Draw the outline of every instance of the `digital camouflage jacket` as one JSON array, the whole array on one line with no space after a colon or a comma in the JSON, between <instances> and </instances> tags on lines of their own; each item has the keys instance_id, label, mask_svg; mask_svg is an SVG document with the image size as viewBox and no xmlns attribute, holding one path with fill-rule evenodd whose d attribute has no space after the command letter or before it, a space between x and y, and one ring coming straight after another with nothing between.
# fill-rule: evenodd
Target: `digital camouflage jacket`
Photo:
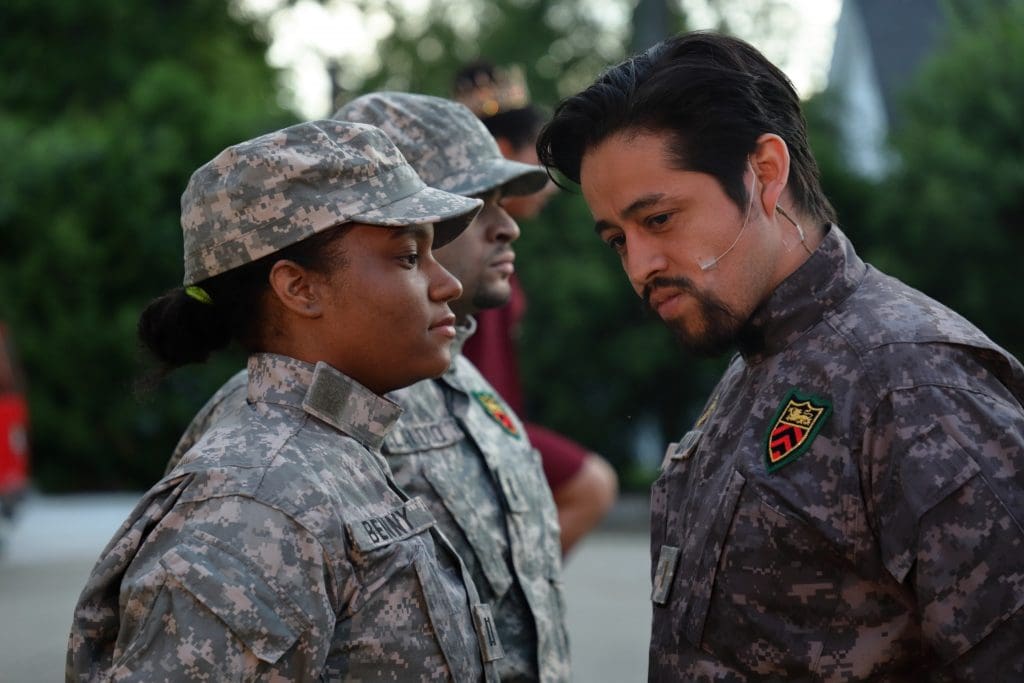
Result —
<instances>
[{"instance_id":1,"label":"digital camouflage jacket","mask_svg":"<svg viewBox=\"0 0 1024 683\"><path fill-rule=\"evenodd\" d=\"M315 366L281 356L260 353L249 358L249 407L226 416L203 436L172 472L148 492L104 551L76 606L68 652L68 680L162 681L209 680L367 681L371 680L494 681L493 655L477 636L494 630L488 608L481 604L464 568L439 531L428 506L397 491L377 450L401 409L322 363Z\"/></svg>"},{"instance_id":2,"label":"digital camouflage jacket","mask_svg":"<svg viewBox=\"0 0 1024 683\"><path fill-rule=\"evenodd\" d=\"M461 346L473 332L472 326L460 329L449 370L440 379L423 381L389 395L406 411L385 440L382 450L398 483L408 494L422 497L468 567L483 599L491 604L506 657L497 662L502 681L538 681L552 683L570 680L570 666L560 578L561 564L557 514L536 450L531 447L522 423L461 351Z\"/></svg>"},{"instance_id":3,"label":"digital camouflage jacket","mask_svg":"<svg viewBox=\"0 0 1024 683\"><path fill-rule=\"evenodd\" d=\"M881 681L1024 680L1024 416L1024 371L1019 363L956 313L863 263L841 231L833 226L816 252L771 295L742 330L740 348L694 427L669 449L652 493L653 627L648 673L652 681Z\"/></svg>"}]
</instances>

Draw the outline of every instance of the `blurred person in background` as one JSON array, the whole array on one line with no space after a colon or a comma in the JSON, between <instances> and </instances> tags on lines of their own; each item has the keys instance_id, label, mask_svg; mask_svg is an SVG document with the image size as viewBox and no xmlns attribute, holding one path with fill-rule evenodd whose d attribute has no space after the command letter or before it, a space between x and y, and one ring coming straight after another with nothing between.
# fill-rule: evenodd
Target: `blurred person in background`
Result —
<instances>
[{"instance_id":1,"label":"blurred person in background","mask_svg":"<svg viewBox=\"0 0 1024 683\"><path fill-rule=\"evenodd\" d=\"M562 548L565 554L606 516L617 498L618 480L613 468L599 455L561 434L528 420L525 428L532 443L540 451L545 473L558 509ZM529 164L537 164L536 139L546 117L530 100L526 82L519 67L499 68L483 60L466 65L456 74L453 87L454 99L464 104L478 116L494 137L505 158ZM464 345L464 353L520 416L526 414L526 401L520 377L517 338L527 306L526 293L515 275L510 281L511 295L506 305L480 312L477 317L477 333ZM503 199L502 206L515 220L531 219L537 216L555 191L555 185L549 181L541 190L530 195Z\"/></svg>"},{"instance_id":2,"label":"blurred person in background","mask_svg":"<svg viewBox=\"0 0 1024 683\"><path fill-rule=\"evenodd\" d=\"M569 655L561 588L561 562L557 515L538 455L528 439L523 423L460 350L475 330L475 314L508 301L519 229L501 204L535 192L547 183L547 174L538 166L506 160L488 131L465 106L448 100L419 94L384 92L361 96L338 110L335 119L375 125L385 132L429 186L484 201L483 208L466 231L434 253L439 263L461 280L463 295L450 303L458 325L451 366L439 379L429 379L388 394L405 412L383 442L382 451L398 485L408 494L422 498L470 571L482 599L490 603L504 654L496 663L502 681L564 682L570 679ZM196 440L229 414L245 408L246 371L241 371L220 388L189 425L168 467L173 467Z\"/></svg>"},{"instance_id":3,"label":"blurred person in background","mask_svg":"<svg viewBox=\"0 0 1024 683\"><path fill-rule=\"evenodd\" d=\"M407 497L393 482L378 449L402 411L383 394L445 371L457 330L448 303L462 294L458 281L434 260L431 249L453 239L477 213L481 202L426 187L383 132L370 126L332 121L303 123L229 147L194 173L182 197L186 284L151 302L139 319L139 336L161 363L161 374L205 358L235 340L248 351L248 405L207 432L171 473L148 492L102 554L75 609L67 662L67 680L167 681L172 680L498 680L493 663L500 655L488 606L480 602L470 577L421 499Z\"/></svg>"},{"instance_id":4,"label":"blurred person in background","mask_svg":"<svg viewBox=\"0 0 1024 683\"><path fill-rule=\"evenodd\" d=\"M0 322L0 551L2 551L17 510L28 489L29 477L28 407L24 377L16 356L13 341L7 326Z\"/></svg>"},{"instance_id":5,"label":"blurred person in background","mask_svg":"<svg viewBox=\"0 0 1024 683\"><path fill-rule=\"evenodd\" d=\"M1003 681L1024 679L1024 366L957 313L861 261L821 189L797 94L786 76L751 45L713 32L676 36L604 72L590 87L560 104L537 145L544 163L580 185L601 239L617 253L634 291L660 316L688 350L709 354L738 349L696 424L668 449L652 493L652 635L649 664L650 680Z\"/></svg>"}]
</instances>

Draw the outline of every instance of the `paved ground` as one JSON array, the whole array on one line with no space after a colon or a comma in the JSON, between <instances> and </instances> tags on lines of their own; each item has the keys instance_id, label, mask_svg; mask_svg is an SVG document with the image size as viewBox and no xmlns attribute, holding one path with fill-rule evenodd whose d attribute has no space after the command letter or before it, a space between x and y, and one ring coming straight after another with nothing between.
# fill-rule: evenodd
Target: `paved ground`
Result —
<instances>
[{"instance_id":1,"label":"paved ground","mask_svg":"<svg viewBox=\"0 0 1024 683\"><path fill-rule=\"evenodd\" d=\"M49 683L63 680L64 654L72 607L97 556L137 499L135 494L31 497L23 508L0 564L0 683ZM623 683L646 680L646 650L649 631L649 593L647 544L642 500L625 500L601 530L587 538L568 559L565 575L567 609L576 682L584 683Z\"/></svg>"}]
</instances>

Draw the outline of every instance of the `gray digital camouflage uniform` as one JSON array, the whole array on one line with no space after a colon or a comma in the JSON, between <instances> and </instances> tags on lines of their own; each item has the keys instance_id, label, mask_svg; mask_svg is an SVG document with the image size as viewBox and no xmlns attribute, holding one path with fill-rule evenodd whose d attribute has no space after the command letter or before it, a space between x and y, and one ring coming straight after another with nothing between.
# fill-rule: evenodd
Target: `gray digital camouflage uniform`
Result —
<instances>
[{"instance_id":1,"label":"gray digital camouflage uniform","mask_svg":"<svg viewBox=\"0 0 1024 683\"><path fill-rule=\"evenodd\" d=\"M421 499L410 499L395 486L378 448L402 409L327 366L269 354L253 354L249 361L248 402L206 433L171 473L149 491L104 551L75 608L68 651L67 680L166 681L260 681L497 680L493 662L501 653L489 607L480 602L471 578ZM388 138L376 127L335 121L316 121L296 125L227 148L193 174L181 200L186 289L174 295L174 306L220 306L203 287L205 280L273 253L312 235L351 220L385 227L435 223L435 245L456 237L482 203L426 187Z\"/></svg>"},{"instance_id":2,"label":"gray digital camouflage uniform","mask_svg":"<svg viewBox=\"0 0 1024 683\"><path fill-rule=\"evenodd\" d=\"M172 474L149 491L103 553L76 607L68 660L68 680L165 681L176 680L473 681L497 679L492 664L481 663L499 653L478 644L478 634L494 630L487 607L481 605L461 563L438 530L428 505L399 493L392 483L377 448L402 411L393 403L374 394L323 363L316 366L281 356L258 354L249 358L249 402L246 409L227 415L201 438Z\"/></svg>"},{"instance_id":3,"label":"gray digital camouflage uniform","mask_svg":"<svg viewBox=\"0 0 1024 683\"><path fill-rule=\"evenodd\" d=\"M452 349L453 365L441 379L424 381L388 395L405 410L400 420L384 440L382 450L398 484L406 494L425 500L438 524L468 568L482 600L491 605L504 655L496 663L502 681L569 681L570 666L561 583L561 563L557 515L536 451L531 447L521 422L462 353L461 346L472 333L472 327L460 329ZM230 378L199 411L180 440L168 466L169 472L206 432L246 406L247 373L244 369Z\"/></svg>"},{"instance_id":4,"label":"gray digital camouflage uniform","mask_svg":"<svg viewBox=\"0 0 1024 683\"><path fill-rule=\"evenodd\" d=\"M742 336L739 350L693 429L669 449L652 493L652 572L653 626L649 674L652 681L1024 681L1024 534L1020 525L1024 519L1024 368L956 313L861 262L841 230L833 226L816 252L755 313Z\"/></svg>"},{"instance_id":5,"label":"gray digital camouflage uniform","mask_svg":"<svg viewBox=\"0 0 1024 683\"><path fill-rule=\"evenodd\" d=\"M491 604L506 656L497 662L502 681L569 681L569 657L560 580L561 562L557 513L535 449L530 446L523 424L459 349L473 329L462 328L452 350L454 362L444 376L396 391L388 395L405 409L402 419L388 435L382 449L398 483L407 493L425 499L438 523L469 568L483 600Z\"/></svg>"},{"instance_id":6,"label":"gray digital camouflage uniform","mask_svg":"<svg viewBox=\"0 0 1024 683\"><path fill-rule=\"evenodd\" d=\"M503 681L569 681L570 663L560 580L560 552L556 511L537 456L528 441L521 423L459 350L471 331L463 328L453 350L453 366L442 379L424 381L392 395L407 412L383 446L396 479L407 492L423 498L469 568L482 597L491 604L505 654L496 662ZM467 108L451 101L423 95L385 92L365 95L344 106L334 117L381 127L429 186L465 195L484 194L500 187L506 195L528 194L542 187L548 178L541 168L505 160L491 134ZM168 472L209 427L245 404L245 371L232 377L195 416L175 450Z\"/></svg>"}]
</instances>

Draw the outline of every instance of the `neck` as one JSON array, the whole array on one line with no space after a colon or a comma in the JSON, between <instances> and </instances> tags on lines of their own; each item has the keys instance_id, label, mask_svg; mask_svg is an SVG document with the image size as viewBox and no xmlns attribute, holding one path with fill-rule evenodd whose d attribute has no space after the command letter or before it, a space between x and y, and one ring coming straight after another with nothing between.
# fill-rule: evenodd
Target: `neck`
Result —
<instances>
[{"instance_id":1,"label":"neck","mask_svg":"<svg viewBox=\"0 0 1024 683\"><path fill-rule=\"evenodd\" d=\"M783 252L779 260L774 279L776 285L782 282L807 261L820 244L824 235L822 228L817 221L801 212L788 211L779 206L777 210L777 227L782 237Z\"/></svg>"}]
</instances>

